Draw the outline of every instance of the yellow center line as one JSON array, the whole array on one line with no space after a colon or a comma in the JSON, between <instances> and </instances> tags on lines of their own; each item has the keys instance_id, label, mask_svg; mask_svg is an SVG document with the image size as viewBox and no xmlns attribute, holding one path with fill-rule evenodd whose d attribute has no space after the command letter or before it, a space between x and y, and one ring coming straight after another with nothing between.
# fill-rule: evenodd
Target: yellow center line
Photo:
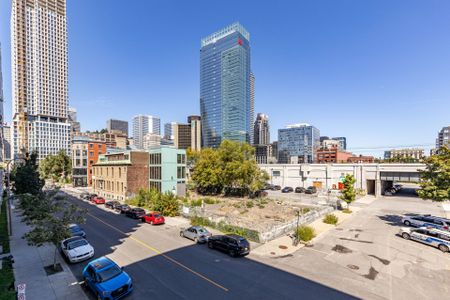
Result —
<instances>
[{"instance_id":1,"label":"yellow center line","mask_svg":"<svg viewBox=\"0 0 450 300\"><path fill-rule=\"evenodd\" d=\"M215 286L227 292L229 291L228 289L212 280L201 274L197 272L169 256L154 248L142 241L136 238L135 238L112 225L95 216L90 213L87 214L92 217L98 221L108 226L118 232L127 236L132 240L150 250L163 257L182 268L197 276Z\"/></svg>"}]
</instances>

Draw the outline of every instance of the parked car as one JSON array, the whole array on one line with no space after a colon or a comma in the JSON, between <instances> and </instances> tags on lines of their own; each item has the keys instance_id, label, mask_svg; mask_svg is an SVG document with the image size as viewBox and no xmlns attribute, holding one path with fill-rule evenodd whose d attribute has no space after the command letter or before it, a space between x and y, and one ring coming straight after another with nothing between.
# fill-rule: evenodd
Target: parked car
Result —
<instances>
[{"instance_id":1,"label":"parked car","mask_svg":"<svg viewBox=\"0 0 450 300\"><path fill-rule=\"evenodd\" d=\"M302 187L296 187L295 189L295 193L305 193L306 189Z\"/></svg>"},{"instance_id":2,"label":"parked car","mask_svg":"<svg viewBox=\"0 0 450 300\"><path fill-rule=\"evenodd\" d=\"M283 193L289 193L294 191L292 187L287 187L289 186L285 187L280 191Z\"/></svg>"},{"instance_id":3,"label":"parked car","mask_svg":"<svg viewBox=\"0 0 450 300\"><path fill-rule=\"evenodd\" d=\"M125 212L125 214L126 216L134 219L138 219L142 218L145 214L145 210L141 208L133 208Z\"/></svg>"},{"instance_id":4,"label":"parked car","mask_svg":"<svg viewBox=\"0 0 450 300\"><path fill-rule=\"evenodd\" d=\"M400 191L401 190L403 186L400 184L395 184L393 187L397 190L395 191Z\"/></svg>"},{"instance_id":5,"label":"parked car","mask_svg":"<svg viewBox=\"0 0 450 300\"><path fill-rule=\"evenodd\" d=\"M450 229L450 220L444 218L436 217L429 215L420 215L416 216L404 216L401 220L403 224L407 226L420 227L435 228L437 229L449 231Z\"/></svg>"},{"instance_id":6,"label":"parked car","mask_svg":"<svg viewBox=\"0 0 450 300\"><path fill-rule=\"evenodd\" d=\"M317 188L313 186L309 186L305 191L305 194L313 194L317 193Z\"/></svg>"},{"instance_id":7,"label":"parked car","mask_svg":"<svg viewBox=\"0 0 450 300\"><path fill-rule=\"evenodd\" d=\"M82 199L86 200L90 198L90 194L87 192L82 192L79 197Z\"/></svg>"},{"instance_id":8,"label":"parked car","mask_svg":"<svg viewBox=\"0 0 450 300\"><path fill-rule=\"evenodd\" d=\"M431 229L423 227L421 228L401 228L399 234L405 239L409 240L409 239L417 241L437 248L443 252L449 252L450 246L450 234L448 231L444 231L432 228Z\"/></svg>"},{"instance_id":9,"label":"parked car","mask_svg":"<svg viewBox=\"0 0 450 300\"><path fill-rule=\"evenodd\" d=\"M279 185L274 185L273 188L273 190L281 190L281 186Z\"/></svg>"},{"instance_id":10,"label":"parked car","mask_svg":"<svg viewBox=\"0 0 450 300\"><path fill-rule=\"evenodd\" d=\"M94 194L89 194L89 198L85 200L87 200L92 201L94 198L98 196L99 195L92 193Z\"/></svg>"},{"instance_id":11,"label":"parked car","mask_svg":"<svg viewBox=\"0 0 450 300\"><path fill-rule=\"evenodd\" d=\"M190 239L198 243L204 243L208 241L209 237L213 236L212 235L209 231L204 228L200 226L193 226L188 228L180 230L180 236Z\"/></svg>"},{"instance_id":12,"label":"parked car","mask_svg":"<svg viewBox=\"0 0 450 300\"><path fill-rule=\"evenodd\" d=\"M249 198L253 199L254 198L260 198L268 196L268 193L264 190L257 190L257 191L249 193Z\"/></svg>"},{"instance_id":13,"label":"parked car","mask_svg":"<svg viewBox=\"0 0 450 300\"><path fill-rule=\"evenodd\" d=\"M216 249L227 253L232 257L245 255L249 254L250 250L250 245L248 241L243 237L238 235L232 234L225 235L217 235L209 237L207 244L210 249Z\"/></svg>"},{"instance_id":14,"label":"parked car","mask_svg":"<svg viewBox=\"0 0 450 300\"><path fill-rule=\"evenodd\" d=\"M160 213L156 212L151 212L146 214L141 217L141 221L147 223L154 225L163 224L165 223L165 219L164 218Z\"/></svg>"},{"instance_id":15,"label":"parked car","mask_svg":"<svg viewBox=\"0 0 450 300\"><path fill-rule=\"evenodd\" d=\"M266 183L262 189L263 190L272 190L273 186L272 184Z\"/></svg>"},{"instance_id":16,"label":"parked car","mask_svg":"<svg viewBox=\"0 0 450 300\"><path fill-rule=\"evenodd\" d=\"M79 237L85 238L86 236L86 234L84 230L79 225L75 224L70 224L69 227L69 229L72 235L72 237L78 236Z\"/></svg>"},{"instance_id":17,"label":"parked car","mask_svg":"<svg viewBox=\"0 0 450 300\"><path fill-rule=\"evenodd\" d=\"M87 240L79 236L75 236L64 240L61 242L60 247L61 250L64 255L69 261L71 263L81 262L82 261L94 257L94 248L89 244Z\"/></svg>"},{"instance_id":18,"label":"parked car","mask_svg":"<svg viewBox=\"0 0 450 300\"><path fill-rule=\"evenodd\" d=\"M99 204L105 204L106 200L103 197L98 196L94 197L91 201L93 203L98 205Z\"/></svg>"},{"instance_id":19,"label":"parked car","mask_svg":"<svg viewBox=\"0 0 450 300\"><path fill-rule=\"evenodd\" d=\"M119 299L131 293L133 289L133 285L131 277L120 267L115 262L108 258L104 257L101 257L88 263L83 270L83 278L85 285L91 289L98 299L106 300Z\"/></svg>"},{"instance_id":20,"label":"parked car","mask_svg":"<svg viewBox=\"0 0 450 300\"><path fill-rule=\"evenodd\" d=\"M105 203L105 207L111 209L115 209L116 207L117 206L122 204L118 201L114 200L113 201L109 201Z\"/></svg>"},{"instance_id":21,"label":"parked car","mask_svg":"<svg viewBox=\"0 0 450 300\"><path fill-rule=\"evenodd\" d=\"M122 205L118 205L115 207L115 211L117 211L121 213L121 214L125 213L132 208L129 205L125 204L120 204Z\"/></svg>"}]
</instances>

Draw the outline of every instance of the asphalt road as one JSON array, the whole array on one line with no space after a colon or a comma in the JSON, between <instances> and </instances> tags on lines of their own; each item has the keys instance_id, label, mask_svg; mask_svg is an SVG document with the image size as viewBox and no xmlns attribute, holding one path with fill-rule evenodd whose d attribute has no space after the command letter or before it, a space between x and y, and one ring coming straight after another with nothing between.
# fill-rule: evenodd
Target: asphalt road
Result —
<instances>
[{"instance_id":1,"label":"asphalt road","mask_svg":"<svg viewBox=\"0 0 450 300\"><path fill-rule=\"evenodd\" d=\"M134 291L127 299L297 299L345 299L354 297L305 278L276 268L253 259L251 253L248 257L232 258L227 255L217 251L208 249L206 245L198 245L189 240L181 238L177 227L168 225L154 226L136 221L95 206L72 196L71 201L83 207L88 209L87 220L86 224L82 225L87 234L87 238L94 248L96 253L95 257L106 255L125 268L126 272L132 277L134 285ZM73 273L81 281L81 274L85 263L69 265ZM85 290L90 298L94 298L92 292Z\"/></svg>"}]
</instances>

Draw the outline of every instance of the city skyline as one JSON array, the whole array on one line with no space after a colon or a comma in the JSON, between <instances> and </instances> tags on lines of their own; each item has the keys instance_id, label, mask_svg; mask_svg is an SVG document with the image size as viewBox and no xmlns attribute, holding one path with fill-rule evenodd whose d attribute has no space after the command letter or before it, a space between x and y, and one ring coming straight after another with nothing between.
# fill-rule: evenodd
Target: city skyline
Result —
<instances>
[{"instance_id":1,"label":"city skyline","mask_svg":"<svg viewBox=\"0 0 450 300\"><path fill-rule=\"evenodd\" d=\"M433 9L439 5L423 5L414 1L408 5L408 14L400 14L404 6L400 4L389 5L390 13L384 12L388 2L369 4L356 3L338 8L330 2L324 13L318 13L318 5L291 3L292 11L301 7L302 11L297 25L293 15L287 10L282 21L278 14L282 9L276 5L272 8L274 15L268 17L265 25L257 22L257 16L249 12L252 5L244 4L240 13L226 8L220 18L210 18L190 24L189 33L183 36L177 50L170 50L158 59L168 67L159 74L160 78L147 87L137 80L142 85L125 98L123 92L117 92L117 81L106 75L104 84L94 79L105 75L88 69L103 47L111 47L113 28L108 20L95 32L105 34L98 42L93 42L94 35L86 35L91 23L83 24L80 19L90 16L87 1L68 2L69 28L69 66L70 104L77 108L82 127L88 130L101 128L107 118L116 118L130 121L133 115L152 112L160 116L163 121L183 121L186 115L199 113L198 100L199 96L198 39L217 29L235 21L241 22L252 34L253 51L252 68L257 75L255 98L255 111L271 115L271 135L275 138L277 130L290 123L307 122L315 125L327 136L347 136L350 150L374 154L382 147L391 148L401 145L424 145L428 148L433 147L437 132L444 126L448 126L449 93L445 83L449 77L448 43L440 39L446 35L449 21L445 18L448 4L441 4L440 10ZM9 22L10 2L6 0L0 4L1 36L2 47L6 120L11 121L11 96ZM133 66L133 56L123 56L131 50L121 43L120 50L97 61L103 68L115 57L117 71L108 66L102 71L114 73L127 70L117 58L129 58ZM166 42L173 48L175 41L156 42L150 44L140 44L151 53L167 52ZM137 1L129 8L124 8L127 31L132 25L130 10L147 4ZM147 53L145 56L133 55L138 59L144 58L143 66L148 66L148 70L159 68ZM173 86L173 74L177 75L177 91L168 91L164 81L168 76ZM88 53L82 50L81 36L85 36L91 43ZM269 15L269 8L262 4L258 17ZM364 20L353 15L354 10L373 11L363 14ZM176 52L187 63L171 62ZM104 118L92 117L102 109L108 111ZM167 26L161 34L175 33L174 26ZM156 10L164 13L171 5L161 5ZM88 81L98 83L97 92L91 89ZM193 4L187 11L189 17L198 6ZM120 99L128 104L125 109L116 102ZM114 7L107 7L109 13L118 14ZM312 12L316 20L303 14ZM142 74L133 71L131 79ZM181 70L175 73L173 63ZM145 30L151 28L151 23L146 23ZM318 26L306 26L308 21ZM336 21L334 29L328 25ZM145 77L146 84L153 77ZM430 57L421 53L434 53ZM103 5L101 1L91 6ZM350 31L350 37L342 35ZM429 22L414 22L420 19ZM88 109L93 105L99 109ZM180 4L180 12L185 4ZM131 87L126 79L126 87Z\"/></svg>"}]
</instances>

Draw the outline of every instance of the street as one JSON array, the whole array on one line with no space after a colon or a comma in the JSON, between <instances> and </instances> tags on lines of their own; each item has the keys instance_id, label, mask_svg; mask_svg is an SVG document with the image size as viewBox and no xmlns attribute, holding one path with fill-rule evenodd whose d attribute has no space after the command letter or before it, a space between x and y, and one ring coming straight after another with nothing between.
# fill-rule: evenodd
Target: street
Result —
<instances>
[{"instance_id":1,"label":"street","mask_svg":"<svg viewBox=\"0 0 450 300\"><path fill-rule=\"evenodd\" d=\"M178 228L167 225L153 226L136 221L92 205L84 201L71 197L71 201L89 210L86 224L83 225L90 243L94 246L96 253L95 257L106 255L125 268L133 279L134 290L128 299L205 299L209 298L220 299L228 299L240 297L248 299L296 299L300 298L315 299L343 299L352 298L351 296L297 275L278 269L254 259L251 255L240 258L232 258L220 252L208 249L206 245L196 245L191 241L180 237ZM71 269L77 279L82 280L81 274L85 263L71 264ZM90 291L86 291L93 299L94 295Z\"/></svg>"}]
</instances>

